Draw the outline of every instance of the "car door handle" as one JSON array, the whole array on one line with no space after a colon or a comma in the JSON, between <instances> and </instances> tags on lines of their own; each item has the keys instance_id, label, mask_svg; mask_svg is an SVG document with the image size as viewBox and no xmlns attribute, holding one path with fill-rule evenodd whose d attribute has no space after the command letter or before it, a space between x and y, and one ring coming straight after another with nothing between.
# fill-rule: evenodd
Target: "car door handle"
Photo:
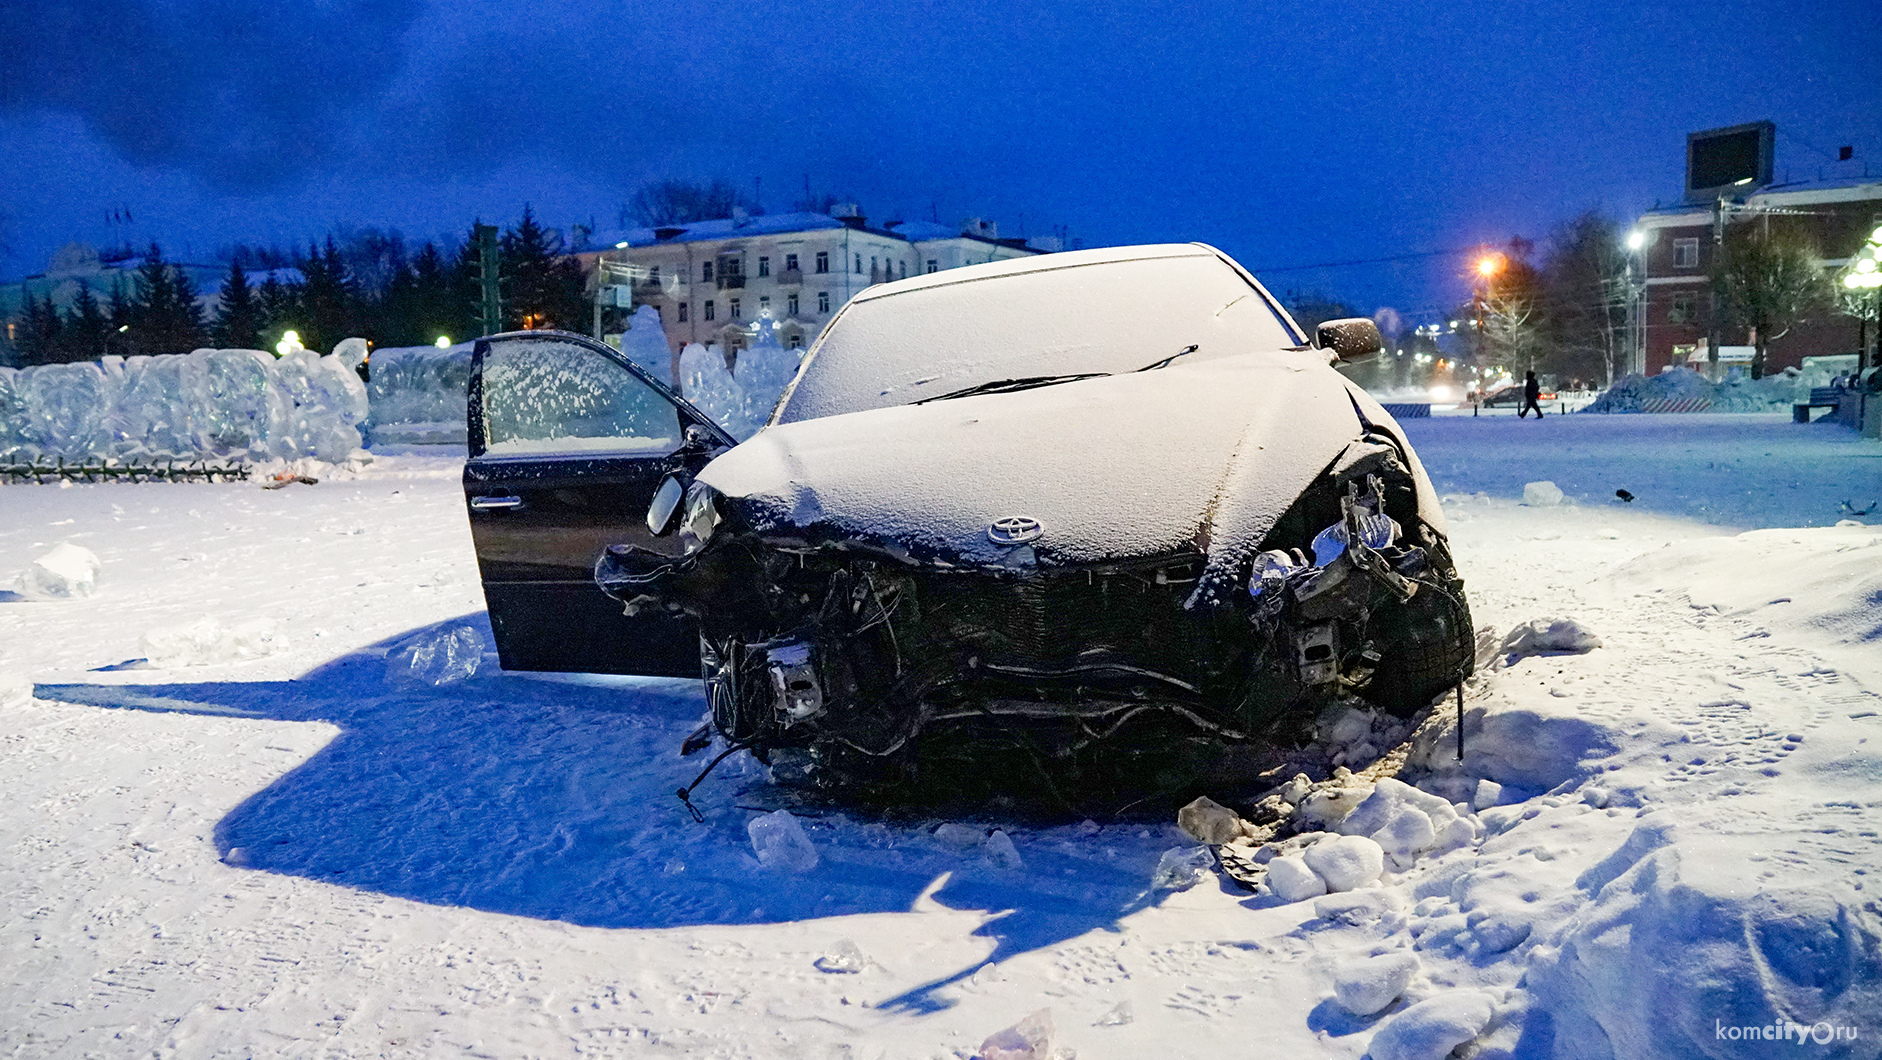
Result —
<instances>
[{"instance_id":1,"label":"car door handle","mask_svg":"<svg viewBox=\"0 0 1882 1060\"><path fill-rule=\"evenodd\" d=\"M477 511L512 510L521 508L525 506L524 500L520 497L512 495L493 495L489 496L474 496L469 499L469 505L472 510Z\"/></svg>"}]
</instances>

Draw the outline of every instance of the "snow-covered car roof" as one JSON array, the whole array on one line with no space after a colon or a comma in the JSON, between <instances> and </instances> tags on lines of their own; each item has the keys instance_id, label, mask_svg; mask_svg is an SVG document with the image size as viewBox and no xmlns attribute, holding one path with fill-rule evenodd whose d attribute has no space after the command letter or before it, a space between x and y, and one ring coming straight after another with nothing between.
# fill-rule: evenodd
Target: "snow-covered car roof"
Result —
<instances>
[{"instance_id":1,"label":"snow-covered car roof","mask_svg":"<svg viewBox=\"0 0 1882 1060\"><path fill-rule=\"evenodd\" d=\"M1188 362L1253 351L1276 351L1305 344L1299 329L1267 291L1222 253L1204 244L1163 244L1069 252L983 264L877 285L852 298L813 347L778 408L774 422L784 423L916 402L995 380L1080 373L1128 373L1185 351Z\"/></svg>"}]
</instances>

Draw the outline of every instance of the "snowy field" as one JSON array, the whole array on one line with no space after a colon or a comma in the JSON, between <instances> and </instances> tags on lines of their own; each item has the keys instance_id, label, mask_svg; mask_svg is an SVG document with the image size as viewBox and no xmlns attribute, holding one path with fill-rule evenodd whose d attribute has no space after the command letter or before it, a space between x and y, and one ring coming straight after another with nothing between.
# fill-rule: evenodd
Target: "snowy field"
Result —
<instances>
[{"instance_id":1,"label":"snowy field","mask_svg":"<svg viewBox=\"0 0 1882 1060\"><path fill-rule=\"evenodd\" d=\"M1297 1056L1439 1058L1461 1041L1474 1057L1875 1057L1882 1049L1882 762L1882 525L1835 525L1882 498L1882 445L1767 415L1421 419L1405 425L1442 493L1477 623L1501 634L1534 619L1571 618L1601 639L1594 650L1515 657L1472 684L1462 766L1439 718L1406 775L1461 805L1469 842L1395 862L1376 887L1292 903L1208 879L1187 890L1151 888L1163 852L1195 845L1169 822L920 822L827 812L803 820L821 861L799 876L761 868L745 825L779 798L741 755L699 790L702 826L671 795L698 767L674 752L704 708L693 682L506 675L490 655L473 678L438 688L400 680L400 644L433 630L484 623L457 467L449 455L383 455L366 469L272 492L247 484L0 486L0 579L65 541L92 549L104 564L96 596L47 602L0 591L0 1055L65 1057L450 1056L973 1057L990 1035L1047 1008L1057 1054L1085 1058ZM1546 478L1567 494L1560 506L1524 506L1523 485ZM1356 1016L1341 998L1376 993L1383 1013Z\"/></svg>"}]
</instances>

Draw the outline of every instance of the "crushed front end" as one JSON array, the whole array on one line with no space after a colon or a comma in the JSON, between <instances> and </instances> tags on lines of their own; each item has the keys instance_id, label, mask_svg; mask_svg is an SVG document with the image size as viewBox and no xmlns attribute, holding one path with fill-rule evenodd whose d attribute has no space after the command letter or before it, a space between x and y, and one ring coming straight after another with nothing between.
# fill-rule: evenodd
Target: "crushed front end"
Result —
<instances>
[{"instance_id":1,"label":"crushed front end","mask_svg":"<svg viewBox=\"0 0 1882 1060\"><path fill-rule=\"evenodd\" d=\"M597 581L627 606L681 609L697 618L713 726L729 741L780 767L852 775L904 771L971 736L1004 735L1036 759L1067 759L1094 745L1186 740L1209 743L1289 739L1329 698L1358 694L1395 713L1410 714L1470 674L1470 617L1442 535L1419 518L1415 476L1390 436L1370 434L1349 446L1292 505L1248 556L1213 576L1204 546L1122 562L1041 568L1021 540L996 564L966 564L946 555L913 555L903 542L822 536L813 527L753 527L738 503L697 482L689 492L680 559L630 547L611 550L597 568Z\"/></svg>"}]
</instances>

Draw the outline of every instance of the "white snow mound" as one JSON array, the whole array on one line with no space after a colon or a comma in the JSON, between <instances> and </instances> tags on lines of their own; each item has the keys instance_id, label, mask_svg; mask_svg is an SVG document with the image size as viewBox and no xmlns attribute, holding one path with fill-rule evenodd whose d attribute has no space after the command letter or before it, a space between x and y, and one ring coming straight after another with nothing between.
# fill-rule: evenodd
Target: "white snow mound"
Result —
<instances>
[{"instance_id":1,"label":"white snow mound","mask_svg":"<svg viewBox=\"0 0 1882 1060\"><path fill-rule=\"evenodd\" d=\"M1400 952L1362 958L1341 965L1335 970L1334 987L1336 1001L1351 1014L1367 1016L1381 1011L1400 997L1421 968L1415 955Z\"/></svg>"},{"instance_id":2,"label":"white snow mound","mask_svg":"<svg viewBox=\"0 0 1882 1060\"><path fill-rule=\"evenodd\" d=\"M1494 1005L1489 995L1477 990L1453 990L1414 1004L1396 1015L1372 1039L1369 1050L1372 1060L1442 1060L1459 1045L1474 1039L1481 1033L1494 1014Z\"/></svg>"},{"instance_id":3,"label":"white snow mound","mask_svg":"<svg viewBox=\"0 0 1882 1060\"><path fill-rule=\"evenodd\" d=\"M1544 480L1525 483L1523 494L1523 504L1536 507L1548 507L1560 505L1565 497L1564 493L1554 482Z\"/></svg>"}]
</instances>

